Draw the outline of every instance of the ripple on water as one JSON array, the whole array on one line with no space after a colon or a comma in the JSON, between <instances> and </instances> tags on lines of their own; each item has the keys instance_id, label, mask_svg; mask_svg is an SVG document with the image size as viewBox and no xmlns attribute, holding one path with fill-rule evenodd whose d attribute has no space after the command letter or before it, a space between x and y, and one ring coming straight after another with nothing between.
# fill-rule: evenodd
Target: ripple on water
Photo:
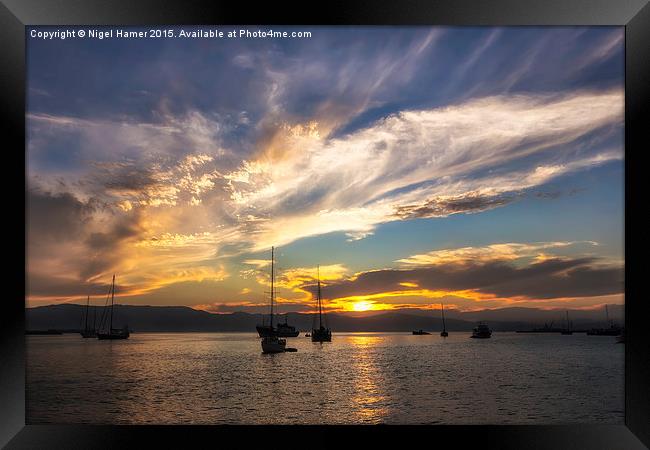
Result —
<instances>
[{"instance_id":1,"label":"ripple on water","mask_svg":"<svg viewBox=\"0 0 650 450\"><path fill-rule=\"evenodd\" d=\"M261 355L258 337L247 333L169 334L133 334L131 340L108 346L102 342L83 340L68 334L55 339L30 335L27 340L27 417L29 423L245 423L370 423L419 424L578 423L582 422L623 423L624 398L623 391L624 358L622 346L611 345L607 340L577 335L567 342L566 337L496 333L488 343L469 339L467 334L455 333L447 338L389 333L339 333L331 344L319 345L300 337L288 340L299 353Z\"/></svg>"}]
</instances>

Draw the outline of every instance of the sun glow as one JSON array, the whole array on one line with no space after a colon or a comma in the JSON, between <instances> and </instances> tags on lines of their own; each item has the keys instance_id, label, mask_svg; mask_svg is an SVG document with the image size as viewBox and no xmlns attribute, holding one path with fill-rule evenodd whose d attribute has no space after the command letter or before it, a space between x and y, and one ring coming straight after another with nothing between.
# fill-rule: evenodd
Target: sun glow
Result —
<instances>
[{"instance_id":1,"label":"sun glow","mask_svg":"<svg viewBox=\"0 0 650 450\"><path fill-rule=\"evenodd\" d=\"M361 301L354 303L352 306L352 310L355 311L367 311L373 309L373 303L366 301Z\"/></svg>"}]
</instances>

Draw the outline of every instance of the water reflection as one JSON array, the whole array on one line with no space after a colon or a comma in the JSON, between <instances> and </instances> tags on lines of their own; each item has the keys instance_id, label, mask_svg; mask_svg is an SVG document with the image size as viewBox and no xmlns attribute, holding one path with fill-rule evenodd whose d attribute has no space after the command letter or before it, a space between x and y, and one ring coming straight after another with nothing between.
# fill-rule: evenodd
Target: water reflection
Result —
<instances>
[{"instance_id":1,"label":"water reflection","mask_svg":"<svg viewBox=\"0 0 650 450\"><path fill-rule=\"evenodd\" d=\"M355 355L353 359L353 383L354 387L353 406L357 422L364 423L381 423L383 419L389 413L385 404L387 399L382 387L384 383L382 372L377 363L377 347L381 345L382 337L376 336L360 335L347 338L354 349Z\"/></svg>"}]
</instances>

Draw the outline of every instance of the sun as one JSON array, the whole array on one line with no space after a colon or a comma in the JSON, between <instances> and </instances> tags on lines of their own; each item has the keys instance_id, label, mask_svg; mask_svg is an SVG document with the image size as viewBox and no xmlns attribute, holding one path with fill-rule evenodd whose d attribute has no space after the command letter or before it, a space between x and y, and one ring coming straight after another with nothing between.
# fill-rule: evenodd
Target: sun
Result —
<instances>
[{"instance_id":1,"label":"sun","mask_svg":"<svg viewBox=\"0 0 650 450\"><path fill-rule=\"evenodd\" d=\"M371 302L365 301L358 301L360 302L355 302L352 306L352 310L355 311L367 311L371 309L372 309L373 305Z\"/></svg>"}]
</instances>

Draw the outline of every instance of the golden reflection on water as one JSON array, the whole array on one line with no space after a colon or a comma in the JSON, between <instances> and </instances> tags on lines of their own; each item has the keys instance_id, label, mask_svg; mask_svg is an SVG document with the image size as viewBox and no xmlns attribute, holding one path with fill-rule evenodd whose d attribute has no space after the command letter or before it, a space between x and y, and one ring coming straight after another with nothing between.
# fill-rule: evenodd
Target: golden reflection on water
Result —
<instances>
[{"instance_id":1,"label":"golden reflection on water","mask_svg":"<svg viewBox=\"0 0 650 450\"><path fill-rule=\"evenodd\" d=\"M382 389L383 381L383 375L381 369L377 364L376 357L376 348L384 338L380 336L349 336L349 341L355 351L355 356L353 360L355 394L352 399L354 413L358 422L365 423L381 423L389 412L384 403L387 399L386 394Z\"/></svg>"}]
</instances>

